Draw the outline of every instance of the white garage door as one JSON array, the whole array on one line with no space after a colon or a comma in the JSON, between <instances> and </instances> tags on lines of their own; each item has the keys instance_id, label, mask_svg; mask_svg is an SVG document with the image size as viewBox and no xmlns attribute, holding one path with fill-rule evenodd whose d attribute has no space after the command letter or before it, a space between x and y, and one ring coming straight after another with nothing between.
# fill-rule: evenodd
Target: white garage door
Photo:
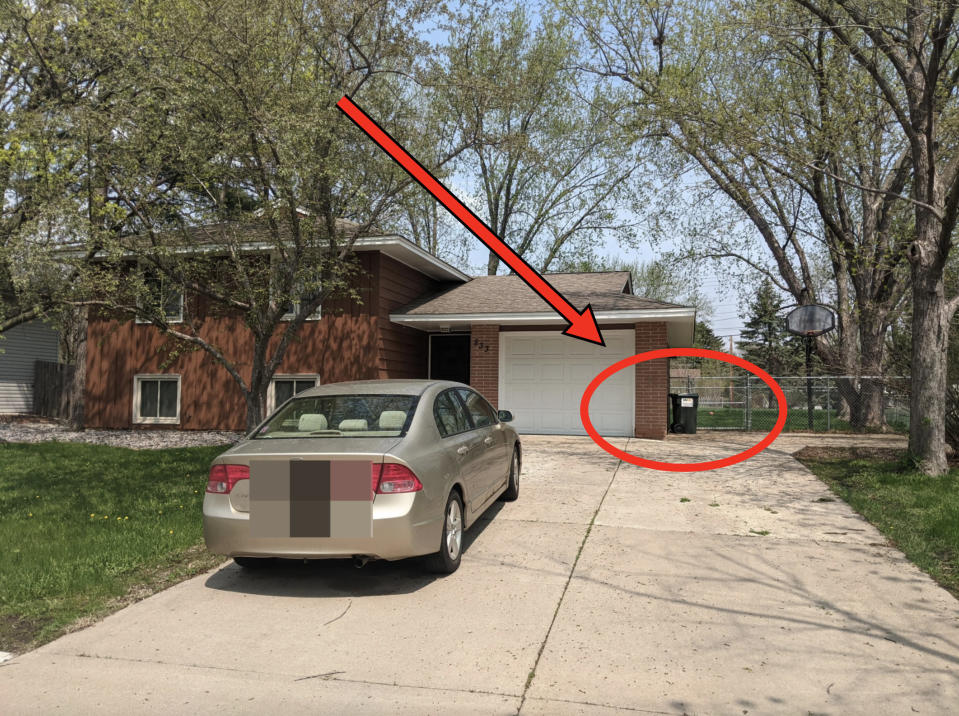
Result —
<instances>
[{"instance_id":1,"label":"white garage door","mask_svg":"<svg viewBox=\"0 0 959 716\"><path fill-rule=\"evenodd\" d=\"M578 412L582 395L589 382L602 370L617 361L634 354L635 335L633 330L603 331L606 348L551 332L500 332L499 407L513 412L515 428L521 433L544 434L586 434ZM634 368L630 367L615 374L604 382L591 399L590 414L592 423L601 434L612 436L632 435L634 424Z\"/></svg>"}]
</instances>

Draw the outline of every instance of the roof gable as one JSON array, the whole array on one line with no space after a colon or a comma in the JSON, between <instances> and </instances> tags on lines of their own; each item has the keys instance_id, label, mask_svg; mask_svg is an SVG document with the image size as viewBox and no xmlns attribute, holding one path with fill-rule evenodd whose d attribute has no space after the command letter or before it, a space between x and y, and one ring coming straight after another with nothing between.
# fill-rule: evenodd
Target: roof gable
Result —
<instances>
[{"instance_id":1,"label":"roof gable","mask_svg":"<svg viewBox=\"0 0 959 716\"><path fill-rule=\"evenodd\" d=\"M476 277L465 283L426 297L395 311L394 315L438 315L528 313L551 313L555 310L532 290L516 275ZM591 304L594 311L606 310L619 311L652 310L664 308L680 308L679 304L668 303L632 295L628 272L547 273L543 277L574 305L580 307Z\"/></svg>"}]
</instances>

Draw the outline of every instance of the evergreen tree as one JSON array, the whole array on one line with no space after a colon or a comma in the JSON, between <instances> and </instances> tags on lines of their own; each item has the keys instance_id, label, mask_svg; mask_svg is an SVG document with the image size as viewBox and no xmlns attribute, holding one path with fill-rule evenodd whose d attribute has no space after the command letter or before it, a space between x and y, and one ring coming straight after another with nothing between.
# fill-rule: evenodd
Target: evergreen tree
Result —
<instances>
[{"instance_id":1,"label":"evergreen tree","mask_svg":"<svg viewBox=\"0 0 959 716\"><path fill-rule=\"evenodd\" d=\"M712 350L720 351L724 350L722 339L716 335L710 325L703 321L697 320L695 324L694 333L694 347Z\"/></svg>"},{"instance_id":2,"label":"evergreen tree","mask_svg":"<svg viewBox=\"0 0 959 716\"><path fill-rule=\"evenodd\" d=\"M799 374L803 371L804 359L804 347L801 339L788 333L785 327L782 298L777 292L769 279L765 279L758 290L755 300L750 303L748 313L745 317L745 326L737 345L744 358L762 368L774 376Z\"/></svg>"},{"instance_id":3,"label":"evergreen tree","mask_svg":"<svg viewBox=\"0 0 959 716\"><path fill-rule=\"evenodd\" d=\"M688 368L699 369L703 376L725 375L729 366L725 363L719 361L695 357L672 358L671 365L676 368ZM720 351L724 351L723 341L714 332L707 322L700 320L696 320L694 330L693 347Z\"/></svg>"}]
</instances>

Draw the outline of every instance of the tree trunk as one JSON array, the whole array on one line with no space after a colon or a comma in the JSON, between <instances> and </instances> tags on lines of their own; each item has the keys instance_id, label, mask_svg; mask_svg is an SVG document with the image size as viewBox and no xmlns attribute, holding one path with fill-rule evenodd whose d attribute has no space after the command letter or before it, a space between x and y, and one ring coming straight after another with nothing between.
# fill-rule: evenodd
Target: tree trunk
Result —
<instances>
[{"instance_id":1,"label":"tree trunk","mask_svg":"<svg viewBox=\"0 0 959 716\"><path fill-rule=\"evenodd\" d=\"M861 351L861 360L860 375L865 377L860 380L858 400L851 415L851 424L854 429L867 430L882 430L884 426L884 405L883 354L885 331L884 326L863 326L860 333Z\"/></svg>"},{"instance_id":2,"label":"tree trunk","mask_svg":"<svg viewBox=\"0 0 959 716\"><path fill-rule=\"evenodd\" d=\"M884 419L884 381L880 378L866 378L861 380L859 397L856 409L851 416L851 426L858 430L883 430L885 426ZM871 370L871 375L876 375Z\"/></svg>"},{"instance_id":3,"label":"tree trunk","mask_svg":"<svg viewBox=\"0 0 959 716\"><path fill-rule=\"evenodd\" d=\"M837 388L841 401L837 407L837 419L848 421L852 425L855 419L855 413L854 408L859 404L859 393L855 386L853 378L841 378L836 381Z\"/></svg>"},{"instance_id":4,"label":"tree trunk","mask_svg":"<svg viewBox=\"0 0 959 716\"><path fill-rule=\"evenodd\" d=\"M927 264L935 261L929 248L920 248L921 232L913 251L918 254L913 262L913 304L911 385L909 449L923 473L931 476L942 475L947 469L945 446L945 400L948 336L949 325L946 319L946 305L942 272Z\"/></svg>"},{"instance_id":5,"label":"tree trunk","mask_svg":"<svg viewBox=\"0 0 959 716\"><path fill-rule=\"evenodd\" d=\"M251 432L256 426L260 424L266 415L266 404L267 382L260 380L258 385L251 383L250 390L244 392L247 409L246 422L246 433Z\"/></svg>"},{"instance_id":6,"label":"tree trunk","mask_svg":"<svg viewBox=\"0 0 959 716\"><path fill-rule=\"evenodd\" d=\"M267 352L270 340L276 329L275 324L269 332L257 332L254 336L254 341L249 388L245 395L247 406L247 433L251 431L266 417L266 395L268 386L273 374L271 371L267 376Z\"/></svg>"},{"instance_id":7,"label":"tree trunk","mask_svg":"<svg viewBox=\"0 0 959 716\"><path fill-rule=\"evenodd\" d=\"M499 257L495 253L490 250L489 255L487 269L487 275L491 276L496 275L500 261Z\"/></svg>"}]
</instances>

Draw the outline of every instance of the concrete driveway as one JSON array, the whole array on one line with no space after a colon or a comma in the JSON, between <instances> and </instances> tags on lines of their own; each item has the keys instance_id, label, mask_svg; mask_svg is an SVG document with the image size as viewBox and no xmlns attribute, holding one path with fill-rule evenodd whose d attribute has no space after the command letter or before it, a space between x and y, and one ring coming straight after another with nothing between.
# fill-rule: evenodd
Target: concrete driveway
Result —
<instances>
[{"instance_id":1,"label":"concrete driveway","mask_svg":"<svg viewBox=\"0 0 959 716\"><path fill-rule=\"evenodd\" d=\"M359 571L345 563L292 565L267 574L245 574L230 563L120 611L102 622L0 665L0 698L5 713L92 712L390 713L591 714L615 713L948 713L959 705L959 602L922 574L789 455L802 441L785 437L751 461L719 471L689 474L654 472L622 464L585 438L528 437L520 501L495 507L468 536L462 568L447 579L422 575L418 562L374 563ZM686 438L662 443L621 439L614 444L656 460L699 461L731 453L743 436Z\"/></svg>"}]
</instances>

